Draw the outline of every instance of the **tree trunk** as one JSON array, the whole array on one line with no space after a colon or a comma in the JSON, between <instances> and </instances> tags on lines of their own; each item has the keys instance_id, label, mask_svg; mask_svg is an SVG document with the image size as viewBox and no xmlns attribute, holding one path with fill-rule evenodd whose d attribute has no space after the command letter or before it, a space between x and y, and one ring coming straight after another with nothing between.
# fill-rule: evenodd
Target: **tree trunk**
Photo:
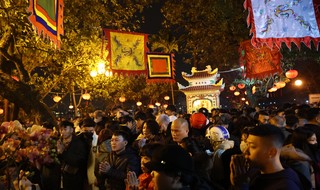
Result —
<instances>
[{"instance_id":1,"label":"tree trunk","mask_svg":"<svg viewBox=\"0 0 320 190\"><path fill-rule=\"evenodd\" d=\"M0 95L9 101L15 104L16 106L21 108L30 116L34 114L36 115L40 115L42 121L46 121L55 123L57 121L56 120L54 116L47 106L40 100L40 96L38 92L33 89L32 88L32 87L22 82L13 80L10 75L7 74L0 71L0 89L1 87Z\"/></svg>"}]
</instances>

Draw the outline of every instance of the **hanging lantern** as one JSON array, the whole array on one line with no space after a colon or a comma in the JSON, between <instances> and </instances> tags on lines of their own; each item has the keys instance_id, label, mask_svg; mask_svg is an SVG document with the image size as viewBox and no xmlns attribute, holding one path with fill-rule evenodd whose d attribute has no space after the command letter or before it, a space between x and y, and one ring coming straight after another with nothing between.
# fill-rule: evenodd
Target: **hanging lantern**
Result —
<instances>
[{"instance_id":1,"label":"hanging lantern","mask_svg":"<svg viewBox=\"0 0 320 190\"><path fill-rule=\"evenodd\" d=\"M1 107L0 110L0 115L4 113L4 111Z\"/></svg>"},{"instance_id":2,"label":"hanging lantern","mask_svg":"<svg viewBox=\"0 0 320 190\"><path fill-rule=\"evenodd\" d=\"M255 94L256 92L256 86L253 86L252 89L252 94Z\"/></svg>"},{"instance_id":3,"label":"hanging lantern","mask_svg":"<svg viewBox=\"0 0 320 190\"><path fill-rule=\"evenodd\" d=\"M119 99L119 101L123 103L124 102L126 101L126 98L123 96L122 95Z\"/></svg>"},{"instance_id":4,"label":"hanging lantern","mask_svg":"<svg viewBox=\"0 0 320 190\"><path fill-rule=\"evenodd\" d=\"M248 105L249 105L249 101L246 101L245 104Z\"/></svg>"},{"instance_id":5,"label":"hanging lantern","mask_svg":"<svg viewBox=\"0 0 320 190\"><path fill-rule=\"evenodd\" d=\"M168 101L170 98L169 96L165 96L164 99Z\"/></svg>"},{"instance_id":6,"label":"hanging lantern","mask_svg":"<svg viewBox=\"0 0 320 190\"><path fill-rule=\"evenodd\" d=\"M155 105L159 107L161 104L162 103L156 102Z\"/></svg>"},{"instance_id":7,"label":"hanging lantern","mask_svg":"<svg viewBox=\"0 0 320 190\"><path fill-rule=\"evenodd\" d=\"M135 104L138 106L141 106L142 104L143 103L139 101Z\"/></svg>"},{"instance_id":8,"label":"hanging lantern","mask_svg":"<svg viewBox=\"0 0 320 190\"><path fill-rule=\"evenodd\" d=\"M229 87L229 90L232 91L236 90L236 87L233 85Z\"/></svg>"},{"instance_id":9,"label":"hanging lantern","mask_svg":"<svg viewBox=\"0 0 320 190\"><path fill-rule=\"evenodd\" d=\"M85 100L89 100L91 96L90 95L89 93L84 93L82 96L83 99Z\"/></svg>"},{"instance_id":10,"label":"hanging lantern","mask_svg":"<svg viewBox=\"0 0 320 190\"><path fill-rule=\"evenodd\" d=\"M275 87L273 87L269 89L268 92L273 92L277 91L277 88Z\"/></svg>"},{"instance_id":11,"label":"hanging lantern","mask_svg":"<svg viewBox=\"0 0 320 190\"><path fill-rule=\"evenodd\" d=\"M235 91L234 94L235 96L239 96L240 94L240 92L239 91Z\"/></svg>"},{"instance_id":12,"label":"hanging lantern","mask_svg":"<svg viewBox=\"0 0 320 190\"><path fill-rule=\"evenodd\" d=\"M298 75L298 71L296 70L288 70L285 74L286 77L290 79L296 78Z\"/></svg>"},{"instance_id":13,"label":"hanging lantern","mask_svg":"<svg viewBox=\"0 0 320 190\"><path fill-rule=\"evenodd\" d=\"M241 98L242 102L243 101L247 100L245 98Z\"/></svg>"},{"instance_id":14,"label":"hanging lantern","mask_svg":"<svg viewBox=\"0 0 320 190\"><path fill-rule=\"evenodd\" d=\"M239 89L243 89L245 86L245 84L241 83L240 83L237 85Z\"/></svg>"},{"instance_id":15,"label":"hanging lantern","mask_svg":"<svg viewBox=\"0 0 320 190\"><path fill-rule=\"evenodd\" d=\"M153 110L154 106L153 104L150 104L149 103L148 108L152 108Z\"/></svg>"},{"instance_id":16,"label":"hanging lantern","mask_svg":"<svg viewBox=\"0 0 320 190\"><path fill-rule=\"evenodd\" d=\"M57 95L53 97L53 101L57 103L62 99L59 95Z\"/></svg>"},{"instance_id":17,"label":"hanging lantern","mask_svg":"<svg viewBox=\"0 0 320 190\"><path fill-rule=\"evenodd\" d=\"M69 105L69 109L73 109L75 107L72 105L73 104Z\"/></svg>"},{"instance_id":18,"label":"hanging lantern","mask_svg":"<svg viewBox=\"0 0 320 190\"><path fill-rule=\"evenodd\" d=\"M284 81L280 81L280 82L275 83L276 88L278 89L282 88L286 86L286 83Z\"/></svg>"},{"instance_id":19,"label":"hanging lantern","mask_svg":"<svg viewBox=\"0 0 320 190\"><path fill-rule=\"evenodd\" d=\"M168 106L168 104L164 104L163 107L164 108L166 109Z\"/></svg>"}]
</instances>

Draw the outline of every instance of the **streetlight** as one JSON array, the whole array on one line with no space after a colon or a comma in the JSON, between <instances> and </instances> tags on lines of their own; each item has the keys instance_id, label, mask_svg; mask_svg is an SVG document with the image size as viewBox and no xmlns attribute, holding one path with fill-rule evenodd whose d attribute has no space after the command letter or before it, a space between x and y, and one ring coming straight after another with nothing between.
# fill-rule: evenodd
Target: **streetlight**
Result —
<instances>
[{"instance_id":1,"label":"streetlight","mask_svg":"<svg viewBox=\"0 0 320 190\"><path fill-rule=\"evenodd\" d=\"M113 75L112 71L110 70L109 65L106 66L105 62L101 60L97 65L95 69L91 70L90 75L92 77L96 77L96 76L104 74L107 77L109 77Z\"/></svg>"},{"instance_id":2,"label":"streetlight","mask_svg":"<svg viewBox=\"0 0 320 190\"><path fill-rule=\"evenodd\" d=\"M296 80L294 84L297 86L301 86L303 84L302 80L298 79L299 80Z\"/></svg>"}]
</instances>

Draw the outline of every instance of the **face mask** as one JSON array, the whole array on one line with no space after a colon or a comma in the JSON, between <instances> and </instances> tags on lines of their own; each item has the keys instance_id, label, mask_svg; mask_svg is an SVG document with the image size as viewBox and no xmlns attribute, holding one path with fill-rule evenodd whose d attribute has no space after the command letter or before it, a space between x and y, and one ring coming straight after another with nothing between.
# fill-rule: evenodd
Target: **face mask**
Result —
<instances>
[{"instance_id":1,"label":"face mask","mask_svg":"<svg viewBox=\"0 0 320 190\"><path fill-rule=\"evenodd\" d=\"M244 153L248 146L247 143L246 143L243 141L241 141L240 145L240 149L242 153Z\"/></svg>"},{"instance_id":2,"label":"face mask","mask_svg":"<svg viewBox=\"0 0 320 190\"><path fill-rule=\"evenodd\" d=\"M91 132L83 132L83 134L85 137L85 138L89 139L93 139L93 133Z\"/></svg>"},{"instance_id":3,"label":"face mask","mask_svg":"<svg viewBox=\"0 0 320 190\"><path fill-rule=\"evenodd\" d=\"M317 151L318 149L318 144L317 143L315 144L309 144L310 149L313 151Z\"/></svg>"}]
</instances>

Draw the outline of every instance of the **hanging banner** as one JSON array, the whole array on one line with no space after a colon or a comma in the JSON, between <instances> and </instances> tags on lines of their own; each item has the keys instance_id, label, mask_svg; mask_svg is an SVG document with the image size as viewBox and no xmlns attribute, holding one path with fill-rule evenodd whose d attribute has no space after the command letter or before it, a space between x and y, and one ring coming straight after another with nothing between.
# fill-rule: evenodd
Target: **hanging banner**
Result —
<instances>
[{"instance_id":1,"label":"hanging banner","mask_svg":"<svg viewBox=\"0 0 320 190\"><path fill-rule=\"evenodd\" d=\"M49 38L49 40L53 42L59 49L60 47L61 40L60 35L64 35L63 26L63 11L64 5L63 0L30 0L30 3L28 11L32 13L29 19L32 24L36 29L39 36L41 35L41 32L45 38Z\"/></svg>"},{"instance_id":2,"label":"hanging banner","mask_svg":"<svg viewBox=\"0 0 320 190\"><path fill-rule=\"evenodd\" d=\"M153 53L149 53L147 54L148 66L147 64L148 72L148 77L147 82L150 83L171 83L175 82L174 77L174 62L173 55L169 54Z\"/></svg>"},{"instance_id":3,"label":"hanging banner","mask_svg":"<svg viewBox=\"0 0 320 190\"><path fill-rule=\"evenodd\" d=\"M146 46L147 38L147 34L132 33L126 32L115 31L104 29L104 34L108 40L107 49L109 53L107 57L108 61L110 62L110 66L111 70L115 73L130 74L146 74L146 53L148 49Z\"/></svg>"},{"instance_id":4,"label":"hanging banner","mask_svg":"<svg viewBox=\"0 0 320 190\"><path fill-rule=\"evenodd\" d=\"M313 41L317 49L318 49L320 38L320 33L319 29L320 25L320 17L319 8L320 0L278 0L274 1L268 0L245 0L244 7L249 10L249 14L247 18L247 23L249 27L251 25L250 34L253 34L252 43L255 47L260 46L265 43L272 49L274 45L280 49L282 41L286 44L288 48L291 48L291 42L295 43L300 49L301 41L308 47L311 48L311 41Z\"/></svg>"},{"instance_id":5,"label":"hanging banner","mask_svg":"<svg viewBox=\"0 0 320 190\"><path fill-rule=\"evenodd\" d=\"M239 48L240 56L240 65L245 67L245 78L263 78L276 73L281 73L281 60L282 56L279 50L280 49L271 49L265 45L259 48L254 47L251 43L250 40L248 40L241 43L240 44L240 50Z\"/></svg>"}]
</instances>

